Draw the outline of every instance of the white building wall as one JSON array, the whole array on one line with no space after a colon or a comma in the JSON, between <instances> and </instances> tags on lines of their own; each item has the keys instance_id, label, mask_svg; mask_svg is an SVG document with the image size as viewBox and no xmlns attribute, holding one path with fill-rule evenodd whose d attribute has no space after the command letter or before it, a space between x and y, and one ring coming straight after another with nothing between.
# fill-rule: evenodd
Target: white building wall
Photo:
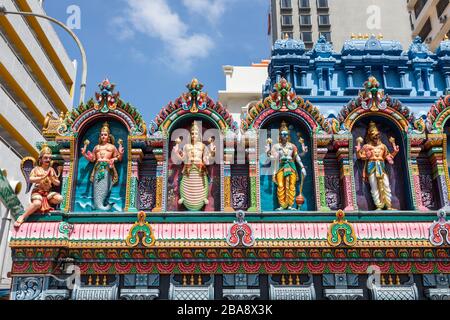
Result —
<instances>
[{"instance_id":1,"label":"white building wall","mask_svg":"<svg viewBox=\"0 0 450 320\"><path fill-rule=\"evenodd\" d=\"M54 90L66 106L70 106L72 103L72 98L70 95L70 88L66 88L65 84L50 62L50 58L47 56L22 16L12 15L7 18L22 41L27 44L27 48L30 52L33 58L37 63ZM12 0L3 0L5 5L8 10L14 11L18 10ZM73 67L68 70L73 70Z\"/></svg>"},{"instance_id":2,"label":"white building wall","mask_svg":"<svg viewBox=\"0 0 450 320\"><path fill-rule=\"evenodd\" d=\"M250 103L258 101L262 99L263 86L268 78L268 69L266 63L262 66L250 66L246 67L232 66L225 66L224 71L226 79L226 90L219 91L219 100L228 110L232 115L235 121L240 122L241 117Z\"/></svg>"}]
</instances>

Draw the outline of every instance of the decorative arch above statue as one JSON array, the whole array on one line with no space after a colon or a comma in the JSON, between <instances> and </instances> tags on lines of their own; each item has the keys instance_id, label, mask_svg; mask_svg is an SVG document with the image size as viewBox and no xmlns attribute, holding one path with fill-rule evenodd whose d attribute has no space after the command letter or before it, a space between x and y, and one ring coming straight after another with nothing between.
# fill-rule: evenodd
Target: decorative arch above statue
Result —
<instances>
[{"instance_id":1,"label":"decorative arch above statue","mask_svg":"<svg viewBox=\"0 0 450 320\"><path fill-rule=\"evenodd\" d=\"M423 119L416 119L409 109L400 102L385 95L375 77L371 77L364 83L364 90L360 92L359 97L351 101L341 111L338 118L341 123L341 134L349 133L347 148L352 151L353 156L349 156L349 168L353 181L352 186L347 185L346 190L353 190L357 196L356 205L361 210L409 210L417 207L421 210L428 210L422 204L419 171L416 161L425 138L425 123ZM411 193L408 188L404 188L405 184L411 186Z\"/></svg>"},{"instance_id":2,"label":"decorative arch above statue","mask_svg":"<svg viewBox=\"0 0 450 320\"><path fill-rule=\"evenodd\" d=\"M311 132L322 132L330 134L339 127L337 121L325 119L325 117L320 113L319 109L309 102L298 96L292 90L292 86L286 79L282 78L274 87L274 91L263 101L261 101L249 110L246 118L242 123L242 130L246 131L250 129L259 129L264 124L265 120L276 113L281 112L287 115L291 114L293 115L302 117L309 128Z\"/></svg>"},{"instance_id":3,"label":"decorative arch above statue","mask_svg":"<svg viewBox=\"0 0 450 320\"><path fill-rule=\"evenodd\" d=\"M189 91L181 95L174 103L170 102L167 106L163 108L155 119L155 120L150 123L150 134L154 135L158 132L168 134L175 123L182 117L186 115L196 116L196 115L209 118L214 122L217 127L225 132L228 128L233 130L237 127L231 115L223 106L220 102L216 103L208 96L208 94L202 91L204 86L196 79L194 79L186 86Z\"/></svg>"}]
</instances>

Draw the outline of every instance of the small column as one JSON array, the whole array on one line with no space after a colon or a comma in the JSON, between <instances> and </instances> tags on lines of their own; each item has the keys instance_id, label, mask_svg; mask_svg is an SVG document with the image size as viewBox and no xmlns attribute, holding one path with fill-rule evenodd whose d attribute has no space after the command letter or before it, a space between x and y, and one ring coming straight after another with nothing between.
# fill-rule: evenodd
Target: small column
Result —
<instances>
[{"instance_id":1,"label":"small column","mask_svg":"<svg viewBox=\"0 0 450 320\"><path fill-rule=\"evenodd\" d=\"M303 71L305 70L301 71L301 81L300 86L302 87L306 87L307 85L307 71Z\"/></svg>"},{"instance_id":2,"label":"small column","mask_svg":"<svg viewBox=\"0 0 450 320\"><path fill-rule=\"evenodd\" d=\"M406 88L406 77L407 67L398 67L398 71L400 76L400 85L402 89Z\"/></svg>"},{"instance_id":3,"label":"small column","mask_svg":"<svg viewBox=\"0 0 450 320\"><path fill-rule=\"evenodd\" d=\"M414 76L416 80L418 89L417 88L417 92L420 94L423 94L424 92L424 84L422 80L422 70L420 69L415 69L414 72Z\"/></svg>"},{"instance_id":4,"label":"small column","mask_svg":"<svg viewBox=\"0 0 450 320\"><path fill-rule=\"evenodd\" d=\"M60 154L64 162L63 166L62 179L61 193L63 196L63 201L60 206L60 210L65 213L69 213L71 209L72 189L73 185L74 165L75 160L73 155L74 141L72 140L68 149L65 148L60 150Z\"/></svg>"},{"instance_id":5,"label":"small column","mask_svg":"<svg viewBox=\"0 0 450 320\"><path fill-rule=\"evenodd\" d=\"M156 192L155 196L156 202L155 207L152 212L158 212L158 213L162 212L165 206L164 205L164 178L165 166L164 155L162 154L158 154L156 155L155 156L157 161L156 176Z\"/></svg>"},{"instance_id":6,"label":"small column","mask_svg":"<svg viewBox=\"0 0 450 320\"><path fill-rule=\"evenodd\" d=\"M428 156L430 160L432 166L433 178L436 182L439 192L439 196L442 207L446 207L450 206L449 195L448 191L447 178L448 174L447 169L444 163L443 144L447 140L444 134L428 134L428 140L425 145L425 149L428 151Z\"/></svg>"},{"instance_id":7,"label":"small column","mask_svg":"<svg viewBox=\"0 0 450 320\"><path fill-rule=\"evenodd\" d=\"M223 164L224 179L223 186L224 189L222 193L223 195L223 210L226 212L234 212L234 209L232 205L232 199L231 176L231 167L234 162L235 147L235 135L230 131L226 136L225 142L225 146Z\"/></svg>"},{"instance_id":8,"label":"small column","mask_svg":"<svg viewBox=\"0 0 450 320\"><path fill-rule=\"evenodd\" d=\"M317 170L318 190L316 190L317 205L318 211L324 211L326 212L331 210L328 205L326 198L325 173L324 160L328 152L328 148L327 147L330 142L332 138L330 134L327 136L321 136L316 138L321 142L319 146L318 144L316 157L317 165Z\"/></svg>"},{"instance_id":9,"label":"small column","mask_svg":"<svg viewBox=\"0 0 450 320\"><path fill-rule=\"evenodd\" d=\"M301 68L298 66L294 66L294 74L293 76L294 80L293 84L294 88L297 88L302 87L302 77Z\"/></svg>"},{"instance_id":10,"label":"small column","mask_svg":"<svg viewBox=\"0 0 450 320\"><path fill-rule=\"evenodd\" d=\"M444 75L446 86L446 91L450 90L450 69L449 71L445 71ZM446 94L446 92L443 93ZM446 69L448 70L447 67Z\"/></svg>"},{"instance_id":11,"label":"small column","mask_svg":"<svg viewBox=\"0 0 450 320\"><path fill-rule=\"evenodd\" d=\"M422 199L422 194L420 182L420 176L418 164L417 159L422 149L420 146L420 143L416 143L410 147L410 162L409 160L410 173L412 176L411 180L413 188L413 196L414 210L429 211L428 208L424 207ZM423 139L420 139L420 137L416 137L415 141L419 141L423 142ZM414 139L408 138L412 140Z\"/></svg>"},{"instance_id":12,"label":"small column","mask_svg":"<svg viewBox=\"0 0 450 320\"><path fill-rule=\"evenodd\" d=\"M144 156L142 149L131 149L131 156L129 160L128 169L128 173L127 190L126 194L127 194L125 210L127 212L138 212L137 203L138 190L139 174L139 165L142 161Z\"/></svg>"},{"instance_id":13,"label":"small column","mask_svg":"<svg viewBox=\"0 0 450 320\"><path fill-rule=\"evenodd\" d=\"M354 71L355 67L346 67L347 82L347 87L349 88L353 88L354 86L354 77L353 79Z\"/></svg>"},{"instance_id":14,"label":"small column","mask_svg":"<svg viewBox=\"0 0 450 320\"><path fill-rule=\"evenodd\" d=\"M258 189L259 181L258 182L259 176L258 159L257 150L257 132L247 135L249 149L248 147L249 174L250 190L250 206L247 212L257 212L259 209L258 198L259 200L259 187Z\"/></svg>"},{"instance_id":15,"label":"small column","mask_svg":"<svg viewBox=\"0 0 450 320\"><path fill-rule=\"evenodd\" d=\"M343 192L343 203L345 206L344 211L354 211L359 210L356 201L356 193L354 181L353 164L352 156L351 151L353 147L353 138L351 134L343 134L341 135L335 136L333 144L336 151L337 156L340 168L340 175Z\"/></svg>"},{"instance_id":16,"label":"small column","mask_svg":"<svg viewBox=\"0 0 450 320\"><path fill-rule=\"evenodd\" d=\"M318 81L318 93L322 95L323 93L324 95L324 91L323 74L323 70L322 68L318 68L317 70L316 68L316 73Z\"/></svg>"}]
</instances>

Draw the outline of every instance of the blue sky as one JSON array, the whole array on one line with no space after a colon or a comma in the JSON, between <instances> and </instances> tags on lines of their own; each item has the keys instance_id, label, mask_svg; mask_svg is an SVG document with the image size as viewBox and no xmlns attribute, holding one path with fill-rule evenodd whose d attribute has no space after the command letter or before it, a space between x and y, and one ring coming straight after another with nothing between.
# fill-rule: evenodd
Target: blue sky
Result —
<instances>
[{"instance_id":1,"label":"blue sky","mask_svg":"<svg viewBox=\"0 0 450 320\"><path fill-rule=\"evenodd\" d=\"M205 90L216 100L218 90L226 89L222 65L247 65L268 58L270 54L270 42L267 31L269 0L85 0L45 0L45 8L47 14L60 20L66 22L71 15L66 12L70 5L77 5L81 10L81 28L75 31L85 46L89 62L87 97L91 97L97 89L97 84L106 77L116 84L123 100L129 102L140 109L147 121L152 120L162 107L185 91L185 86L193 77L197 77L205 86ZM78 50L71 38L55 27L64 43L71 58L80 61Z\"/></svg>"}]
</instances>

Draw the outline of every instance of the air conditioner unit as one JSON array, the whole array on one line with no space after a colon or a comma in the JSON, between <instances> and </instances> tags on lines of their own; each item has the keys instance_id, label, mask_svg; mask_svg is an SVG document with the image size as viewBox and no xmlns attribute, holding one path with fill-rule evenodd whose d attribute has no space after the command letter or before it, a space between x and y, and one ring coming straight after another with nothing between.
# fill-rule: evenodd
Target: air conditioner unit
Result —
<instances>
[{"instance_id":1,"label":"air conditioner unit","mask_svg":"<svg viewBox=\"0 0 450 320\"><path fill-rule=\"evenodd\" d=\"M447 19L447 15L446 14L442 15L439 19L441 24L442 22L442 24L446 23Z\"/></svg>"},{"instance_id":2,"label":"air conditioner unit","mask_svg":"<svg viewBox=\"0 0 450 320\"><path fill-rule=\"evenodd\" d=\"M425 43L429 44L430 43L432 42L433 38L432 37L428 37L425 39Z\"/></svg>"}]
</instances>

